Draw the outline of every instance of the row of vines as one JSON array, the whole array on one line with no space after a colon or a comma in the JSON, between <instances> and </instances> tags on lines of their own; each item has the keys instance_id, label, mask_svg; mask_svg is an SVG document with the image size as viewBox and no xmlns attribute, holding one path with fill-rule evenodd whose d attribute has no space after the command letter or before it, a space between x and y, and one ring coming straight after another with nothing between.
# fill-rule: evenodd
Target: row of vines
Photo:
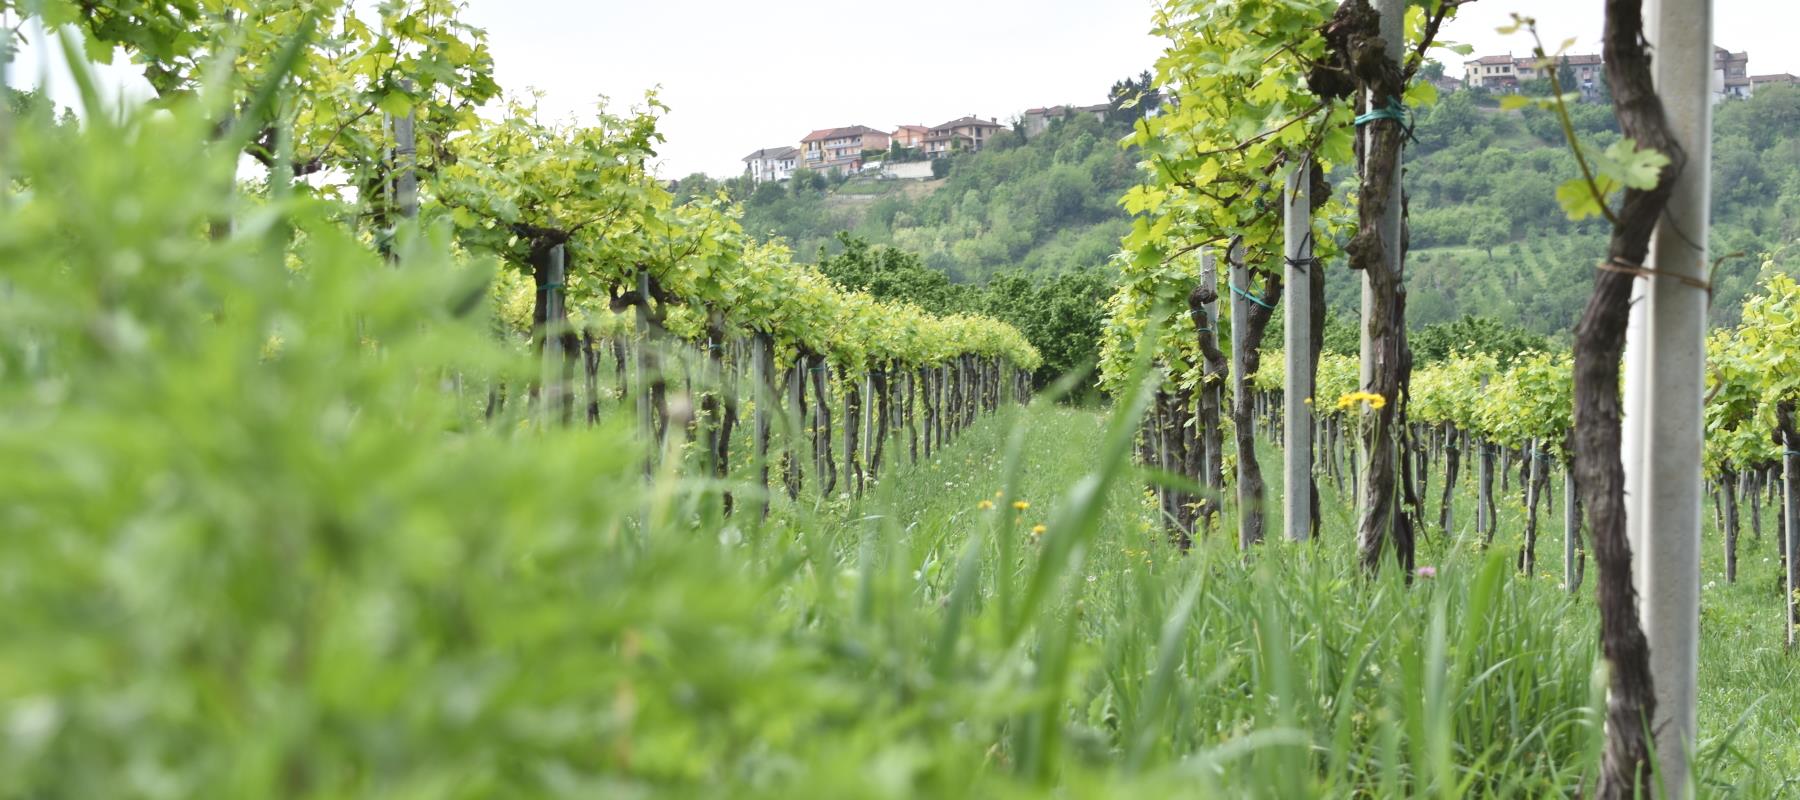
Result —
<instances>
[{"instance_id":1,"label":"row of vines","mask_svg":"<svg viewBox=\"0 0 1800 800\"><path fill-rule=\"evenodd\" d=\"M1771 490L1793 462L1792 281L1774 274L1746 311L1742 328L1713 334L1703 387L1697 353L1705 320L1705 149L1708 132L1708 3L1607 1L1604 62L1624 138L1600 152L1564 128L1581 170L1555 192L1570 218L1603 217L1611 226L1610 247L1569 353L1529 352L1505 361L1470 351L1418 369L1406 337L1404 152L1416 110L1436 101L1433 85L1415 78L1433 47L1467 48L1438 42L1438 32L1467 0L1224 0L1163 3L1155 31L1168 42L1155 74L1163 112L1140 122L1130 142L1143 150L1143 179L1122 201L1137 218L1116 263L1123 276L1103 334L1101 380L1115 395L1146 380L1155 397L1139 431L1138 448L1171 541L1183 549L1215 527L1233 493L1238 546L1247 554L1268 535L1267 483L1257 453L1259 427L1279 444L1284 464L1282 534L1294 542L1318 536L1319 476L1351 483L1360 563L1373 576L1390 554L1408 582L1413 578L1418 537L1432 530L1457 531L1452 501L1466 455L1473 455L1479 498L1474 528L1480 548L1494 544L1498 518L1493 482L1517 467L1525 515L1516 564L1527 575L1537 569L1538 517L1554 470L1563 472L1564 582L1574 592L1591 556L1597 566L1601 649L1612 669L1599 797L1627 797L1659 780L1681 793L1693 728L1702 470L1720 508L1728 577L1735 580L1738 503ZM1360 356L1323 355L1324 269L1339 263L1361 276ZM1551 97L1509 96L1502 109L1536 105L1566 121L1573 97L1552 80ZM1573 42L1547 49L1532 19L1516 16L1505 32L1530 35L1539 64L1551 65ZM1645 30L1652 14L1660 31L1653 70ZM1280 311L1284 342L1263 341ZM1793 536L1783 549L1794 594ZM1435 519L1430 513L1433 475L1441 474Z\"/></svg>"},{"instance_id":2,"label":"row of vines","mask_svg":"<svg viewBox=\"0 0 1800 800\"><path fill-rule=\"evenodd\" d=\"M839 287L778 243L762 243L742 230L740 209L720 198L680 203L653 173L662 107L652 92L640 107L616 114L601 103L591 120L543 121L533 101L501 99L484 33L460 20L461 4L444 0L383 3L371 10L343 0L132 4L8 3L0 8L65 32L65 47L104 60L118 47L143 67L160 105L198 104L219 122L216 146L234 149L263 168L256 178L221 177L251 205L303 195L329 203L341 222L396 259L417 239L446 235L470 263L497 261L500 275L485 290L498 335L531 350L542 369L478 376L486 401L470 400L488 420L551 426L601 422L603 406L630 409L653 454L646 468L687 465L723 480L733 477L732 440L748 437L764 497L774 470L789 495L797 498L810 471L822 492L859 491L882 470L888 439L904 432L912 458L931 453L981 413L1027 397L1040 356L1014 327L977 315L944 316ZM243 218L216 221L213 236L228 237ZM785 446L772 453L772 433L786 430Z\"/></svg>"}]
</instances>

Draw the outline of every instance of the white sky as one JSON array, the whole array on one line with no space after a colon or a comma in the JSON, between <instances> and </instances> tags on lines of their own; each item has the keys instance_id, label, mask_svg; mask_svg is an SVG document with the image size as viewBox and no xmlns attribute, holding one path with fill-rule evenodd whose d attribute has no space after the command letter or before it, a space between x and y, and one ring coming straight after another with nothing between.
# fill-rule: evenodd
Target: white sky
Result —
<instances>
[{"instance_id":1,"label":"white sky","mask_svg":"<svg viewBox=\"0 0 1800 800\"><path fill-rule=\"evenodd\" d=\"M467 20L488 30L500 82L510 92L540 89L548 116L580 115L602 94L621 105L635 104L654 85L672 110L664 120L660 172L670 178L701 170L720 177L742 172L741 157L758 148L795 143L812 129L860 124L888 130L901 123L933 125L966 114L1007 120L1030 106L1099 103L1113 81L1151 67L1162 46L1149 32L1153 0L963 0L945 5L890 3L822 3L817 0L468 0ZM1530 52L1528 37L1495 33L1514 11L1536 17L1549 47L1576 36L1575 52L1599 52L1601 0L1480 0L1463 7L1441 38L1473 44L1478 54ZM1792 42L1800 27L1800 3L1793 0L1714 0L1715 40L1734 51L1749 50L1751 74L1800 72L1800 50ZM27 51L10 72L11 83L29 82L49 60ZM76 101L65 79L51 78L52 92L66 105ZM1460 75L1460 56L1441 51L1452 75Z\"/></svg>"},{"instance_id":2,"label":"white sky","mask_svg":"<svg viewBox=\"0 0 1800 800\"><path fill-rule=\"evenodd\" d=\"M879 3L821 3L814 0L600 0L471 0L469 17L489 30L502 86L541 88L547 109L572 113L600 93L630 103L655 84L672 110L665 121L662 173L671 178L699 170L721 176L742 172L741 157L759 148L795 143L812 129L859 124L890 130L899 123L935 124L966 114L1007 119L1029 107L1064 103L1097 104L1113 81L1151 67L1162 45L1150 35L1152 0L964 0L946 5ZM1442 37L1475 45L1478 54L1530 51L1529 37L1496 34L1514 11L1537 17L1549 48L1578 36L1577 52L1599 52L1602 9L1600 0L1480 0L1464 7ZM1715 39L1734 51L1749 49L1751 73L1799 72L1800 3L1789 0L1715 0ZM1450 74L1460 76L1460 56L1445 52Z\"/></svg>"}]
</instances>

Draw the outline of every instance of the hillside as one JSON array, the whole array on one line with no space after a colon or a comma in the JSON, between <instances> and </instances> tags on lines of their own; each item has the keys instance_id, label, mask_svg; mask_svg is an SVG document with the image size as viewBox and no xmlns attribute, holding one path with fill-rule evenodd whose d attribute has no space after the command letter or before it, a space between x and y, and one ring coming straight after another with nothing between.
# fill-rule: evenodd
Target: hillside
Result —
<instances>
[{"instance_id":1,"label":"hillside","mask_svg":"<svg viewBox=\"0 0 1800 800\"><path fill-rule=\"evenodd\" d=\"M945 179L929 181L829 180L822 176L742 193L748 230L787 239L803 259L838 250L837 232L919 253L925 264L959 282L981 282L1003 271L1050 274L1101 267L1115 251L1129 221L1116 200L1138 178L1133 155L1115 144L1128 129L1083 118L1066 122L1027 142L1012 132L997 138L990 150L956 157ZM1407 167L1410 212L1409 323L1417 328L1477 315L1544 336L1564 337L1589 293L1592 265L1603 255L1603 227L1598 221L1570 222L1555 203L1555 187L1578 172L1553 115L1536 109L1500 112L1493 98L1478 90L1448 94L1418 118ZM1789 265L1780 248L1800 233L1800 89L1776 85L1749 99L1724 102L1715 109L1713 254L1720 258L1712 307L1715 323L1730 325L1767 252ZM1570 109L1578 134L1600 149L1619 138L1610 106L1589 102ZM1334 268L1327 291L1334 317L1354 317L1360 292L1355 275ZM1340 169L1339 191L1354 189L1352 177Z\"/></svg>"},{"instance_id":2,"label":"hillside","mask_svg":"<svg viewBox=\"0 0 1800 800\"><path fill-rule=\"evenodd\" d=\"M1467 91L1447 95L1417 122L1417 142L1408 150L1407 179L1410 233L1408 322L1415 327L1450 321L1473 313L1544 335L1565 336L1590 294L1593 267L1605 254L1604 221L1570 222L1555 202L1556 185L1579 173L1554 117L1545 111L1500 112L1483 92ZM1750 99L1723 101L1714 109L1712 256L1720 260L1713 281L1713 324L1735 324L1743 298L1756 279L1764 253L1775 254L1777 265L1796 269L1800 255L1781 248L1800 234L1800 89L1772 85ZM1597 151L1620 138L1609 105L1595 103L1572 106L1570 115L1579 135ZM1333 269L1327 293L1334 311L1354 313L1359 291L1354 275Z\"/></svg>"},{"instance_id":3,"label":"hillside","mask_svg":"<svg viewBox=\"0 0 1800 800\"><path fill-rule=\"evenodd\" d=\"M1116 201L1136 179L1135 159L1116 144L1130 130L1123 124L1082 117L1059 122L1028 140L1014 130L997 135L984 151L952 157L945 179L929 181L880 181L862 178L834 181L824 176L804 176L783 184L766 184L745 195L745 227L752 232L786 238L802 258L812 259L822 246L835 253L837 232L846 230L871 243L892 245L920 254L926 264L960 282L982 281L1000 272L1017 269L1033 274L1098 267L1115 251L1129 220Z\"/></svg>"}]
</instances>

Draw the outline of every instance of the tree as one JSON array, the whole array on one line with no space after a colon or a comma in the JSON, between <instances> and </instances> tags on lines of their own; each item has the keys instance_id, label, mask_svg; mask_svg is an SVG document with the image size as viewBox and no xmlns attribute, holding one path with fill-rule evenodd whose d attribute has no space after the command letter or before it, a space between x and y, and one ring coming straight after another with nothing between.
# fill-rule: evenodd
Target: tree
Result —
<instances>
[{"instance_id":1,"label":"tree","mask_svg":"<svg viewBox=\"0 0 1800 800\"><path fill-rule=\"evenodd\" d=\"M1504 220L1495 215L1484 215L1474 222L1468 233L1468 245L1483 250L1491 262L1493 259L1493 248L1507 242L1511 236L1510 228Z\"/></svg>"},{"instance_id":2,"label":"tree","mask_svg":"<svg viewBox=\"0 0 1800 800\"><path fill-rule=\"evenodd\" d=\"M1409 341L1414 351L1416 365L1426 365L1449 359L1455 354L1489 354L1504 362L1526 351L1549 351L1549 342L1545 337L1533 334L1519 326L1504 323L1488 317L1465 315L1454 321L1429 325L1411 334Z\"/></svg>"},{"instance_id":3,"label":"tree","mask_svg":"<svg viewBox=\"0 0 1800 800\"><path fill-rule=\"evenodd\" d=\"M1576 75L1566 55L1560 58L1556 67L1558 83L1566 91L1577 90L1578 84Z\"/></svg>"},{"instance_id":4,"label":"tree","mask_svg":"<svg viewBox=\"0 0 1800 800\"><path fill-rule=\"evenodd\" d=\"M1160 109L1162 102L1161 89L1157 86L1152 73L1146 70L1134 78L1129 77L1114 83L1108 93L1108 109L1107 122L1130 126L1135 120L1152 115Z\"/></svg>"}]
</instances>

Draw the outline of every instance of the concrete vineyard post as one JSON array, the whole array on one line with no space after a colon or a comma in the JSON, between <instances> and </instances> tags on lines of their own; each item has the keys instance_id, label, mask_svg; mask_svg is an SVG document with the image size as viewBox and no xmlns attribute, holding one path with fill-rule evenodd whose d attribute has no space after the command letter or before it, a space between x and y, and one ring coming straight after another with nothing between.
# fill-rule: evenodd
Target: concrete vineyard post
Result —
<instances>
[{"instance_id":1,"label":"concrete vineyard post","mask_svg":"<svg viewBox=\"0 0 1800 800\"><path fill-rule=\"evenodd\" d=\"M1649 647L1650 667L1656 698L1656 760L1667 797L1684 798L1694 794L1688 756L1695 748L1702 501L1702 403L1704 387L1704 342L1709 296L1705 289L1709 207L1713 49L1710 0L1650 0L1645 5L1646 37L1655 50L1654 79L1674 138L1686 152L1688 167L1677 176L1667 208L1653 235L1648 266L1658 273L1645 280L1641 335L1634 343L1642 357L1628 361L1627 371L1639 393L1624 422L1625 466L1638 477L1627 480L1627 529L1635 547L1640 611Z\"/></svg>"},{"instance_id":2,"label":"concrete vineyard post","mask_svg":"<svg viewBox=\"0 0 1800 800\"><path fill-rule=\"evenodd\" d=\"M1284 405L1284 532L1290 541L1304 541L1309 537L1311 528L1311 501L1310 492L1313 440L1313 417L1308 402L1313 393L1313 379L1307 354L1311 346L1311 282L1308 271L1311 267L1311 228L1310 157L1302 157L1292 167L1286 179L1284 248L1287 300L1285 305L1284 344L1286 354Z\"/></svg>"},{"instance_id":3,"label":"concrete vineyard post","mask_svg":"<svg viewBox=\"0 0 1800 800\"><path fill-rule=\"evenodd\" d=\"M568 388L562 384L562 336L566 321L562 288L565 283L566 266L564 246L558 245L550 249L547 264L547 281L544 288L545 298L545 317L541 384L543 388L540 406L546 428L556 423Z\"/></svg>"}]
</instances>

